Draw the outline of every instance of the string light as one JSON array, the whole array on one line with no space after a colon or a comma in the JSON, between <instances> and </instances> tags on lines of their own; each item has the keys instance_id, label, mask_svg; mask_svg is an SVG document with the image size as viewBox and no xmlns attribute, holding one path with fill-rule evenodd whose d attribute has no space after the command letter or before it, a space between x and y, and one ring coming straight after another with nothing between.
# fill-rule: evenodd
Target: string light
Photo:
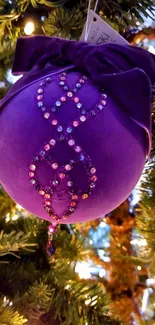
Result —
<instances>
[{"instance_id":1,"label":"string light","mask_svg":"<svg viewBox=\"0 0 155 325\"><path fill-rule=\"evenodd\" d=\"M90 267L88 263L86 262L78 262L75 269L75 272L78 273L80 278L82 279L86 279L91 278Z\"/></svg>"},{"instance_id":2,"label":"string light","mask_svg":"<svg viewBox=\"0 0 155 325\"><path fill-rule=\"evenodd\" d=\"M32 21L28 21L30 22L27 22L24 28L24 33L27 35L31 35L34 31L35 27L33 22Z\"/></svg>"}]
</instances>

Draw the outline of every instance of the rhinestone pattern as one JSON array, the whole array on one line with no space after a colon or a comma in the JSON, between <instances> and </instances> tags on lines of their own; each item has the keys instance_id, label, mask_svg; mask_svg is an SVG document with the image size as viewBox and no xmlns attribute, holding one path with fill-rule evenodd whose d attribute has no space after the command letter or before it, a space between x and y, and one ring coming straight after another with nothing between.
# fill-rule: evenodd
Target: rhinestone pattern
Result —
<instances>
[{"instance_id":1,"label":"rhinestone pattern","mask_svg":"<svg viewBox=\"0 0 155 325\"><path fill-rule=\"evenodd\" d=\"M62 219L66 219L73 213L74 213L80 200L86 200L89 196L96 185L97 178L96 169L88 154L87 155L72 136L78 127L89 119L99 114L105 107L107 99L107 95L103 91L99 101L91 111L86 111L77 94L80 89L84 86L87 81L87 77L82 76L72 89L70 89L67 83L67 76L66 72L60 73L59 85L63 92L63 94L59 100L58 99L51 108L47 108L44 103L44 88L52 82L52 78L46 78L46 80L40 83L37 93L37 105L43 116L55 129L55 136L45 143L38 155L31 161L28 172L29 178L32 185L38 192L43 202L44 208L48 215L58 222ZM75 155L74 159L70 160L63 166L59 166L59 163L53 159L49 152L61 141L65 141L74 151ZM58 186L65 181L68 189L68 204L65 211L59 215L57 214L52 205L52 197ZM78 118L64 127L60 125L55 115L62 105L66 105L68 101L72 101L76 106L78 113ZM75 188L69 172L79 163L82 163L88 176L88 185L85 191ZM54 178L50 180L50 186L43 186L40 182L37 176L37 168L41 160L45 160L48 165L54 170Z\"/></svg>"}]
</instances>

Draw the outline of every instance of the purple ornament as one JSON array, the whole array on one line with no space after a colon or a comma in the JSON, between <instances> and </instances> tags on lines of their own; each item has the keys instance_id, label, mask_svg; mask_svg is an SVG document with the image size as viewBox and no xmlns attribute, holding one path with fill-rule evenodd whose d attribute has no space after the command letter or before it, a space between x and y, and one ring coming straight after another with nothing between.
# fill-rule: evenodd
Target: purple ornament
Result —
<instances>
[{"instance_id":1,"label":"purple ornament","mask_svg":"<svg viewBox=\"0 0 155 325\"><path fill-rule=\"evenodd\" d=\"M91 45L85 43L41 36L20 38L17 43L13 72L25 74L11 89L1 102L0 125L1 134L0 141L0 181L11 197L26 209L41 218L59 223L71 223L89 220L104 216L124 201L130 194L136 185L142 173L147 156L149 157L151 146L151 85L155 80L155 60L153 55L142 49L130 46L123 46L115 44ZM50 255L53 251L53 247L49 245L48 250ZM62 157L66 159L62 165ZM82 75L84 70L87 76Z\"/></svg>"}]
</instances>

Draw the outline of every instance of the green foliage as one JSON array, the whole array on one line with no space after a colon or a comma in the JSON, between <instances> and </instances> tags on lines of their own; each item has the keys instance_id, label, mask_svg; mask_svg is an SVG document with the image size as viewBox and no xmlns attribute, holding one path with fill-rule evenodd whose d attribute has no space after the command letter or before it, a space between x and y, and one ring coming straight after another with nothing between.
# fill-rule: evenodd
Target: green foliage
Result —
<instances>
[{"instance_id":1,"label":"green foliage","mask_svg":"<svg viewBox=\"0 0 155 325\"><path fill-rule=\"evenodd\" d=\"M0 256L4 256L8 254L10 254L14 255L16 253L14 252L19 252L19 250L23 249L29 251L29 250L32 251L32 247L31 249L29 248L34 246L34 244L29 243L29 234L23 234L25 233L18 231L20 232L16 233L15 230L8 234L6 234L2 231L0 234Z\"/></svg>"},{"instance_id":2,"label":"green foliage","mask_svg":"<svg viewBox=\"0 0 155 325\"><path fill-rule=\"evenodd\" d=\"M26 319L22 316L13 308L9 306L5 306L4 307L3 302L1 299L0 304L0 325L22 325L26 323L27 323L27 319Z\"/></svg>"}]
</instances>

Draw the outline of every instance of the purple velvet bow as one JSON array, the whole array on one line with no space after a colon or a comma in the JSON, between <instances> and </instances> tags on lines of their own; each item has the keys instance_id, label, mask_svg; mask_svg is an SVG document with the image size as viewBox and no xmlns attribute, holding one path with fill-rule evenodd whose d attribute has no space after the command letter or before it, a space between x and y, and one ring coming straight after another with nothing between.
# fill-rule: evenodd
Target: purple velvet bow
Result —
<instances>
[{"instance_id":1,"label":"purple velvet bow","mask_svg":"<svg viewBox=\"0 0 155 325\"><path fill-rule=\"evenodd\" d=\"M143 49L127 45L110 44L97 45L43 36L37 36L33 37L25 37L17 39L17 43L13 68L13 74L25 74L11 89L1 103L1 106L11 97L34 81L62 68L74 67L88 75L96 85L104 89L133 120L145 129L150 139L151 139L151 108L149 109L151 101L151 86L155 81L155 56ZM137 110L135 110L135 101L137 104ZM150 151L151 140L150 141L149 149Z\"/></svg>"}]
</instances>

